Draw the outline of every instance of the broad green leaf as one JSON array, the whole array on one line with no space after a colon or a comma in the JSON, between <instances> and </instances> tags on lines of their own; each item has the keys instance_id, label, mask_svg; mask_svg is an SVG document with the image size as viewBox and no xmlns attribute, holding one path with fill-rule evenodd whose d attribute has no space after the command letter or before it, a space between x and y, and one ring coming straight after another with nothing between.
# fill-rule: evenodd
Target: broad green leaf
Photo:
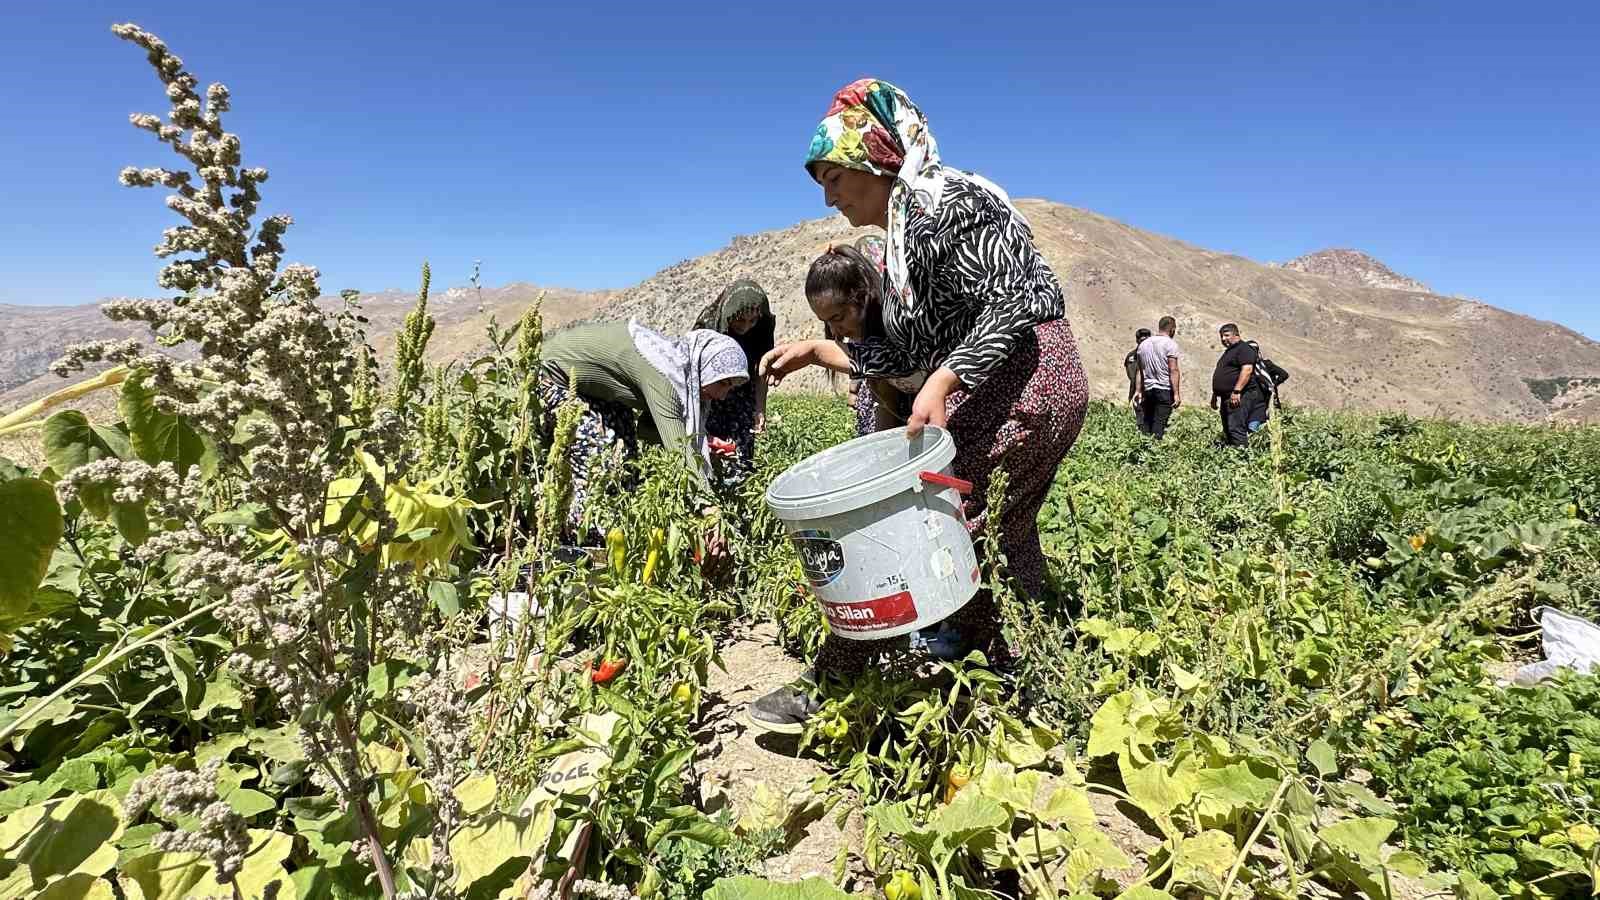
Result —
<instances>
[{"instance_id":1,"label":"broad green leaf","mask_svg":"<svg viewBox=\"0 0 1600 900\"><path fill-rule=\"evenodd\" d=\"M113 843L123 831L119 802L106 790L74 795L24 808L0 820L0 873L0 897L23 897L41 890L53 879L76 874L98 876L106 873L115 865L118 853Z\"/></svg>"},{"instance_id":2,"label":"broad green leaf","mask_svg":"<svg viewBox=\"0 0 1600 900\"><path fill-rule=\"evenodd\" d=\"M1205 885L1210 883L1210 879L1221 879L1229 869L1237 853L1234 840L1227 832L1208 828L1195 835L1184 837L1180 843L1173 878L1184 883Z\"/></svg>"},{"instance_id":3,"label":"broad green leaf","mask_svg":"<svg viewBox=\"0 0 1600 900\"><path fill-rule=\"evenodd\" d=\"M460 605L457 588L453 583L441 580L430 580L428 584L427 595L431 603L445 616L453 616L460 612Z\"/></svg>"},{"instance_id":4,"label":"broad green leaf","mask_svg":"<svg viewBox=\"0 0 1600 900\"><path fill-rule=\"evenodd\" d=\"M0 540L0 616L20 616L27 610L35 592L49 570L51 558L64 532L62 516L54 491L49 484L37 478L17 478L0 483Z\"/></svg>"},{"instance_id":5,"label":"broad green leaf","mask_svg":"<svg viewBox=\"0 0 1600 900\"><path fill-rule=\"evenodd\" d=\"M471 776L454 787L453 794L462 806L462 812L470 817L491 808L497 796L497 785L493 774L484 773Z\"/></svg>"},{"instance_id":6,"label":"broad green leaf","mask_svg":"<svg viewBox=\"0 0 1600 900\"><path fill-rule=\"evenodd\" d=\"M1165 891L1145 886L1138 886L1118 894L1116 900L1176 900L1171 894Z\"/></svg>"},{"instance_id":7,"label":"broad green leaf","mask_svg":"<svg viewBox=\"0 0 1600 900\"><path fill-rule=\"evenodd\" d=\"M1199 771L1196 776L1198 791L1203 802L1201 814L1229 818L1241 812L1262 809L1279 785L1277 781L1255 775L1247 763L1235 763L1221 768L1209 768Z\"/></svg>"},{"instance_id":8,"label":"broad green leaf","mask_svg":"<svg viewBox=\"0 0 1600 900\"><path fill-rule=\"evenodd\" d=\"M34 896L33 900L115 900L115 894L110 883L104 879L85 873L78 873L56 881Z\"/></svg>"},{"instance_id":9,"label":"broad green leaf","mask_svg":"<svg viewBox=\"0 0 1600 900\"><path fill-rule=\"evenodd\" d=\"M196 853L158 852L129 860L121 869L122 883L129 891L130 900L185 900L192 897L234 897L234 888L217 883L208 861ZM294 840L291 835L260 829L249 829L250 848L246 853L243 866L233 882L244 897L263 897L271 883L278 882L277 897L281 900L298 900L297 888L283 865L292 851Z\"/></svg>"},{"instance_id":10,"label":"broad green leaf","mask_svg":"<svg viewBox=\"0 0 1600 900\"><path fill-rule=\"evenodd\" d=\"M194 717L198 720L202 720L218 709L240 710L242 706L242 693L226 670L219 669L210 681L205 683L203 697L194 710Z\"/></svg>"},{"instance_id":11,"label":"broad green leaf","mask_svg":"<svg viewBox=\"0 0 1600 900\"><path fill-rule=\"evenodd\" d=\"M276 808L276 801L271 797L254 789L241 788L232 791L224 798L229 806L237 813L247 819L259 814Z\"/></svg>"},{"instance_id":12,"label":"broad green leaf","mask_svg":"<svg viewBox=\"0 0 1600 900\"><path fill-rule=\"evenodd\" d=\"M1189 802L1195 793L1197 784L1192 770L1180 766L1169 770L1168 763L1159 760L1143 766L1133 763L1125 758L1119 765L1127 792L1134 803L1147 814L1157 818L1169 816L1179 807Z\"/></svg>"},{"instance_id":13,"label":"broad green leaf","mask_svg":"<svg viewBox=\"0 0 1600 900\"><path fill-rule=\"evenodd\" d=\"M754 876L739 876L719 879L705 895L706 900L850 900L850 896L822 878L812 877L796 883L778 883Z\"/></svg>"},{"instance_id":14,"label":"broad green leaf","mask_svg":"<svg viewBox=\"0 0 1600 900\"><path fill-rule=\"evenodd\" d=\"M131 449L115 430L91 424L83 413L76 410L66 410L52 415L43 426L41 436L47 461L56 474L64 477L82 465L108 458L126 459L131 455ZM98 518L108 517L111 491L103 486L89 486L80 491L80 497L85 509Z\"/></svg>"},{"instance_id":15,"label":"broad green leaf","mask_svg":"<svg viewBox=\"0 0 1600 900\"><path fill-rule=\"evenodd\" d=\"M1204 683L1200 678L1176 663L1169 660L1167 664L1176 685L1181 692L1187 693L1196 689Z\"/></svg>"},{"instance_id":16,"label":"broad green leaf","mask_svg":"<svg viewBox=\"0 0 1600 900\"><path fill-rule=\"evenodd\" d=\"M1325 778L1338 773L1337 756L1333 748L1326 740L1319 738L1311 743L1306 752L1306 758L1313 766L1321 777Z\"/></svg>"},{"instance_id":17,"label":"broad green leaf","mask_svg":"<svg viewBox=\"0 0 1600 900\"><path fill-rule=\"evenodd\" d=\"M555 823L554 812L550 805L544 804L531 816L514 816L503 813L493 813L473 819L461 827L450 840L451 854L456 863L456 891L464 893L481 880L495 876L495 880L506 879L506 884L525 868L529 860L542 857Z\"/></svg>"},{"instance_id":18,"label":"broad green leaf","mask_svg":"<svg viewBox=\"0 0 1600 900\"><path fill-rule=\"evenodd\" d=\"M156 392L147 384L148 373L137 369L121 386L118 407L128 429L131 448L140 459L152 465L165 461L172 462L181 478L187 477L188 470L199 463L206 455L206 447L199 434L185 421L174 415L162 412L155 405Z\"/></svg>"},{"instance_id":19,"label":"broad green leaf","mask_svg":"<svg viewBox=\"0 0 1600 900\"><path fill-rule=\"evenodd\" d=\"M1096 824L1097 817L1091 805L1087 791L1077 786L1061 783L1053 780L1042 788L1046 794L1042 803L1036 808L1035 817L1044 824L1064 824L1073 829L1090 828Z\"/></svg>"},{"instance_id":20,"label":"broad green leaf","mask_svg":"<svg viewBox=\"0 0 1600 900\"><path fill-rule=\"evenodd\" d=\"M100 785L99 769L91 759L78 758L64 761L46 781L52 793L58 790L65 790L75 793L87 793L98 789Z\"/></svg>"},{"instance_id":21,"label":"broad green leaf","mask_svg":"<svg viewBox=\"0 0 1600 900\"><path fill-rule=\"evenodd\" d=\"M1394 820L1382 818L1360 818L1337 822L1318 831L1317 836L1331 847L1357 861L1370 865L1381 864L1381 846L1398 825Z\"/></svg>"},{"instance_id":22,"label":"broad green leaf","mask_svg":"<svg viewBox=\"0 0 1600 900\"><path fill-rule=\"evenodd\" d=\"M953 802L943 807L933 821L929 823L928 830L939 837L946 848L952 849L961 846L977 834L1004 826L1010 821L1010 817L999 804L973 791L963 791L958 794Z\"/></svg>"}]
</instances>

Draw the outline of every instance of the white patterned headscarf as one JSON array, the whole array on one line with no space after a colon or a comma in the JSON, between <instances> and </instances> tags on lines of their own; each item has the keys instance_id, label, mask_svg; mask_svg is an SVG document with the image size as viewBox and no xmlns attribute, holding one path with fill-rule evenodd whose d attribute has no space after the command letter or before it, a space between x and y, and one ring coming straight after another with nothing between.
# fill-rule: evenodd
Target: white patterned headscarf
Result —
<instances>
[{"instance_id":1,"label":"white patterned headscarf","mask_svg":"<svg viewBox=\"0 0 1600 900\"><path fill-rule=\"evenodd\" d=\"M935 140L921 111L900 89L887 82L865 77L846 86L835 94L831 106L814 133L805 165L815 179L815 163L826 162L895 179L890 195L887 222L885 289L908 311L916 309L917 300L909 280L905 232L907 214L912 202L932 216L939 210L947 179L960 179L979 186L998 197L1026 229L1028 223L1001 188L978 175L949 168L942 163Z\"/></svg>"},{"instance_id":2,"label":"white patterned headscarf","mask_svg":"<svg viewBox=\"0 0 1600 900\"><path fill-rule=\"evenodd\" d=\"M683 407L691 455L696 453L709 464L710 452L704 424L704 410L700 391L702 387L724 380L734 380L738 383L748 380L748 361L739 344L730 336L706 329L697 329L680 338L674 338L629 320L628 329L637 350L671 384Z\"/></svg>"}]
</instances>

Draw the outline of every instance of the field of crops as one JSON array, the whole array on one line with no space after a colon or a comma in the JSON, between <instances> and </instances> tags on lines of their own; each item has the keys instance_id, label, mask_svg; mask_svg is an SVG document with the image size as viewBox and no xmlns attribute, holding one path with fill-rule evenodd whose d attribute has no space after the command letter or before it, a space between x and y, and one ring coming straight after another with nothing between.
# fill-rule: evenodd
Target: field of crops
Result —
<instances>
[{"instance_id":1,"label":"field of crops","mask_svg":"<svg viewBox=\"0 0 1600 900\"><path fill-rule=\"evenodd\" d=\"M41 409L0 421L0 434L27 435L31 463L0 462L0 898L714 898L720 900L1282 897L1589 897L1600 862L1600 683L1569 673L1527 688L1507 684L1518 666L1541 656L1533 611L1544 605L1594 619L1600 610L1600 429L1543 430L1285 410L1247 453L1216 447L1212 416L1185 410L1159 446L1139 436L1125 410L1097 405L1040 518L1054 571L1048 596L1018 596L992 553L983 577L1000 598L1013 659L944 661L907 654L847 685L831 685L800 739L761 744L777 760L806 759L812 782L725 790L707 776L729 700L713 687L730 651L765 633L797 661L815 650L825 627L790 546L760 496L776 472L852 434L852 418L836 397L777 397L752 479L708 497L672 454L608 462L590 481L597 553L571 554L558 537L572 498L566 456L576 409L538 409L539 309L489 335L489 352L449 367L427 367L426 283L392 360L375 357L355 309L324 311L315 270L281 264L285 218L254 219L264 170L243 167L239 138L221 130L227 90L205 92L149 34L126 28L167 84L172 124L135 117L195 170L128 169L126 184L175 190L172 208L192 224L168 231L163 280L183 301L118 302L107 309L199 351L188 363L118 344L83 348L73 360L117 364L98 397L115 397L115 414ZM771 865L823 822L849 823L824 872L785 884Z\"/></svg>"}]
</instances>

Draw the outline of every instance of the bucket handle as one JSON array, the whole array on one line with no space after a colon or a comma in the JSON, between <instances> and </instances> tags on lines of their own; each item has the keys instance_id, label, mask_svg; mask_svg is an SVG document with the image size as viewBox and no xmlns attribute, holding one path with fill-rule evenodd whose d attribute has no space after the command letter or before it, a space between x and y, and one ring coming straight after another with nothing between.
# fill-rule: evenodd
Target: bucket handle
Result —
<instances>
[{"instance_id":1,"label":"bucket handle","mask_svg":"<svg viewBox=\"0 0 1600 900\"><path fill-rule=\"evenodd\" d=\"M923 482L957 490L962 495L970 495L974 488L972 482L942 473L924 471L919 473L919 478Z\"/></svg>"}]
</instances>

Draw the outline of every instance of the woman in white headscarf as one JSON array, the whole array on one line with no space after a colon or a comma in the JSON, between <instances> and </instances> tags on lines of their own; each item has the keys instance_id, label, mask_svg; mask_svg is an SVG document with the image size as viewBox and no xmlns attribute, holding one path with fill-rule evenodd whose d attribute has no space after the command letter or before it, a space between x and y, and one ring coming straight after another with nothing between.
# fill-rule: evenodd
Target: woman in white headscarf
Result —
<instances>
[{"instance_id":1,"label":"woman in white headscarf","mask_svg":"<svg viewBox=\"0 0 1600 900\"><path fill-rule=\"evenodd\" d=\"M575 393L586 405L570 455L574 499L567 524L576 532L587 504L590 468L597 455L620 443L624 455L636 455L640 440L680 448L707 489L712 449L705 427L706 406L748 380L748 361L735 339L706 329L695 330L678 339L629 321L587 324L561 331L543 342L540 387L546 438L553 433L555 408Z\"/></svg>"}]
</instances>

